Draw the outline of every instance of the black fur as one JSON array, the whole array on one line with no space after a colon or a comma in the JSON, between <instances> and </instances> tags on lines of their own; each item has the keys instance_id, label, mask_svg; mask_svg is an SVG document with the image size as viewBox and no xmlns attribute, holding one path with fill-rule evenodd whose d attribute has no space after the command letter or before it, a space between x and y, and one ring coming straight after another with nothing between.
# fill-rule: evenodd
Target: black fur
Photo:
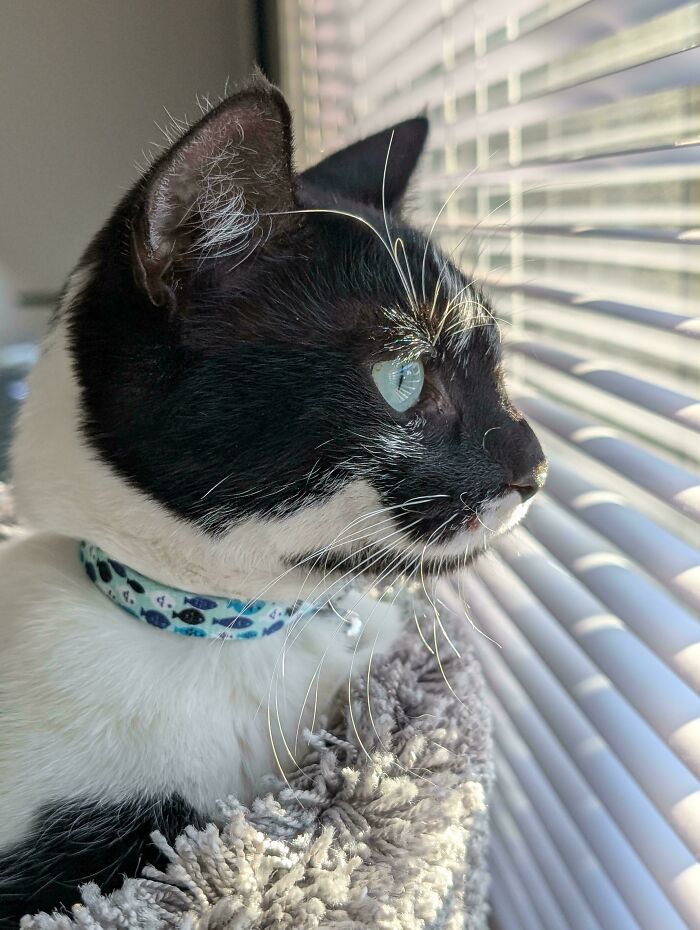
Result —
<instances>
[{"instance_id":1,"label":"black fur","mask_svg":"<svg viewBox=\"0 0 700 930\"><path fill-rule=\"evenodd\" d=\"M432 494L448 494L419 513L398 511L396 516L419 542L455 514L439 538L447 538L510 485L532 482L543 461L541 450L530 428L509 405L500 376L498 334L481 292L450 265L450 289L441 273L446 259L431 247L425 263L425 301L419 300L426 323L434 293L439 318L457 289L464 288L476 304L469 338L459 341L449 329L426 353L427 383L420 404L405 414L395 413L381 398L370 376L372 362L392 354L405 337L385 308L409 318L412 312L407 290L386 247L370 225L386 238L385 219L380 208L385 168L389 209L400 199L425 140L426 122L418 118L394 128L395 160L387 157L388 131L328 159L299 179L293 176L289 114L278 93L260 81L220 106L159 161L122 203L85 258L98 271L72 313L71 326L85 410L84 430L91 444L128 480L178 515L220 533L245 515L286 513L329 494L359 476L372 482L387 506ZM261 215L243 256L197 251L207 222L200 202L202 169L219 149L229 153L216 167ZM392 240L399 238L414 282L420 279L426 240L392 213L386 219ZM409 429L418 415L423 423L415 462L379 446L388 429Z\"/></svg>"},{"instance_id":2,"label":"black fur","mask_svg":"<svg viewBox=\"0 0 700 930\"><path fill-rule=\"evenodd\" d=\"M425 143L428 133L428 120L423 117L416 117L378 133L331 155L305 172L302 177L302 185L323 191L331 202L353 201L371 206L379 210L384 206L388 209L394 208L403 195L416 165L417 158Z\"/></svg>"},{"instance_id":3,"label":"black fur","mask_svg":"<svg viewBox=\"0 0 700 930\"><path fill-rule=\"evenodd\" d=\"M57 804L40 810L35 817L36 828L27 840L3 853L0 865L0 890L0 930L16 930L22 916L29 913L67 909L79 901L78 885L90 881L96 882L105 894L120 887L125 877L136 876L147 863L163 869L166 865L163 856L150 840L150 834L157 829L171 842L190 823L203 828L204 822L199 813L176 796L137 805Z\"/></svg>"},{"instance_id":4,"label":"black fur","mask_svg":"<svg viewBox=\"0 0 700 930\"><path fill-rule=\"evenodd\" d=\"M203 119L157 161L122 202L83 258L90 280L67 313L76 373L82 390L83 438L121 477L179 517L219 534L251 514L273 516L292 512L360 478L369 482L415 542L442 541L475 522L484 503L517 486L526 496L541 483L544 465L541 449L529 426L508 402L501 376L499 334L483 293L399 217L398 207L425 140L426 122L419 118L397 126L388 161L389 131L358 144L299 177L293 170L290 117L280 93L258 78ZM173 835L198 817L175 798L154 806L70 809L58 806L38 814L39 837L7 854L0 866L21 877L3 887L5 917L76 901L78 881L94 877L108 891L152 856L148 836L156 828ZM370 374L375 361L419 354L425 365L426 383L416 407L399 414L383 400ZM218 220L243 210L247 234L227 242ZM376 553L365 548L342 566L361 569ZM450 305L462 291L468 307L460 317ZM345 554L330 551L324 565L331 570ZM453 566L427 557L426 571Z\"/></svg>"}]
</instances>

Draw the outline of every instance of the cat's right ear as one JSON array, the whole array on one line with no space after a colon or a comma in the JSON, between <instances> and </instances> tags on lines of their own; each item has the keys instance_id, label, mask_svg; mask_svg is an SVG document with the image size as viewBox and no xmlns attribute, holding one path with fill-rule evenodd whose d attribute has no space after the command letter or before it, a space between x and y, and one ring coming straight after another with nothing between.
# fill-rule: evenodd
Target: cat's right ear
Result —
<instances>
[{"instance_id":1,"label":"cat's right ear","mask_svg":"<svg viewBox=\"0 0 700 930\"><path fill-rule=\"evenodd\" d=\"M238 255L242 257L275 227L285 226L284 212L294 207L291 116L281 93L258 72L247 84L206 115L157 160L144 179L141 200L132 229L133 254L137 277L154 305L174 305L179 278L204 258L215 255Z\"/></svg>"}]
</instances>

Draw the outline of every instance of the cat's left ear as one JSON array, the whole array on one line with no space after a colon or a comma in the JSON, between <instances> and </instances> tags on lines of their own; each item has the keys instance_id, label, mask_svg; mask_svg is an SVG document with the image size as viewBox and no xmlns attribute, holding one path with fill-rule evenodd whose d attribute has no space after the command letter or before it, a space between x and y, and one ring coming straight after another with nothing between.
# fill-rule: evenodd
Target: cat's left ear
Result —
<instances>
[{"instance_id":1,"label":"cat's left ear","mask_svg":"<svg viewBox=\"0 0 700 930\"><path fill-rule=\"evenodd\" d=\"M187 131L153 166L143 181L142 197L133 226L133 251L137 277L155 305L174 305L180 278L207 256L238 255L242 258L259 243L290 219L283 214L294 207L294 185L292 169L292 136L290 112L280 91L257 72L250 81Z\"/></svg>"},{"instance_id":2,"label":"cat's left ear","mask_svg":"<svg viewBox=\"0 0 700 930\"><path fill-rule=\"evenodd\" d=\"M301 193L307 188L310 199L319 194L334 201L341 199L360 202L381 209L383 205L389 210L395 207L403 196L425 145L430 125L425 117L416 117L397 124L351 145L333 154L300 175Z\"/></svg>"}]
</instances>

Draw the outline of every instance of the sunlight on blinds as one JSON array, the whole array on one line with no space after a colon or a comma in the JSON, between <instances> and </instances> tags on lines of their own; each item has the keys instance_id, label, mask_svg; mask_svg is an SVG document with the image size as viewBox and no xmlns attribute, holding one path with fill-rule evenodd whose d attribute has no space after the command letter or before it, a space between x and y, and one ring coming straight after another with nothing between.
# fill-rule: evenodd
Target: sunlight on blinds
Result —
<instances>
[{"instance_id":1,"label":"sunlight on blinds","mask_svg":"<svg viewBox=\"0 0 700 930\"><path fill-rule=\"evenodd\" d=\"M282 3L285 82L299 116L297 134L306 164L342 144L422 111L431 119L429 147L409 202L413 219L427 229L441 210L437 234L444 249L487 286L506 341L512 394L536 427L552 463L547 488L522 527L471 573L443 587L444 602L474 622L473 643L484 667L492 701L498 785L493 804L493 908L501 930L700 930L700 441L700 3L675 0L440 0L292 0Z\"/></svg>"}]
</instances>

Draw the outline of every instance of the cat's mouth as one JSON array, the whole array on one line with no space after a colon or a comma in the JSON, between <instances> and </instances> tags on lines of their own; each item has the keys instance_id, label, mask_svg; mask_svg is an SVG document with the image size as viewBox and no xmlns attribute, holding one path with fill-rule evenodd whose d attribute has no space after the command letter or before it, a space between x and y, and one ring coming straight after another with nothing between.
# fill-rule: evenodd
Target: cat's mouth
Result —
<instances>
[{"instance_id":1,"label":"cat's mouth","mask_svg":"<svg viewBox=\"0 0 700 930\"><path fill-rule=\"evenodd\" d=\"M459 554L438 556L425 553L418 556L408 552L387 551L379 547L369 545L351 553L332 550L314 558L312 554L300 556L298 562L313 563L314 569L326 576L344 578L359 574L367 574L375 577L380 576L389 583L402 576L410 576L433 575L449 573L465 567L473 561L484 551L486 545L465 551ZM290 560L290 566L298 560Z\"/></svg>"},{"instance_id":2,"label":"cat's mouth","mask_svg":"<svg viewBox=\"0 0 700 930\"><path fill-rule=\"evenodd\" d=\"M458 555L473 548L483 549L493 538L509 530L523 518L529 508L531 500L524 501L517 491L508 491L496 497L488 500L475 507L466 506L457 510L444 507L424 516L420 522L409 523L410 532L406 533L411 552L425 552L431 555Z\"/></svg>"},{"instance_id":3,"label":"cat's mouth","mask_svg":"<svg viewBox=\"0 0 700 930\"><path fill-rule=\"evenodd\" d=\"M530 501L523 501L517 493L510 492L471 511L456 512L440 521L435 528L425 530L423 535L406 535L400 540L395 534L391 545L382 545L380 541L368 539L351 547L330 548L322 553L306 553L286 560L290 568L301 563L327 576L342 574L343 579L355 574L381 575L389 579L404 575L433 575L449 573L467 566L486 550L495 538L507 532L521 520L529 508Z\"/></svg>"}]
</instances>

